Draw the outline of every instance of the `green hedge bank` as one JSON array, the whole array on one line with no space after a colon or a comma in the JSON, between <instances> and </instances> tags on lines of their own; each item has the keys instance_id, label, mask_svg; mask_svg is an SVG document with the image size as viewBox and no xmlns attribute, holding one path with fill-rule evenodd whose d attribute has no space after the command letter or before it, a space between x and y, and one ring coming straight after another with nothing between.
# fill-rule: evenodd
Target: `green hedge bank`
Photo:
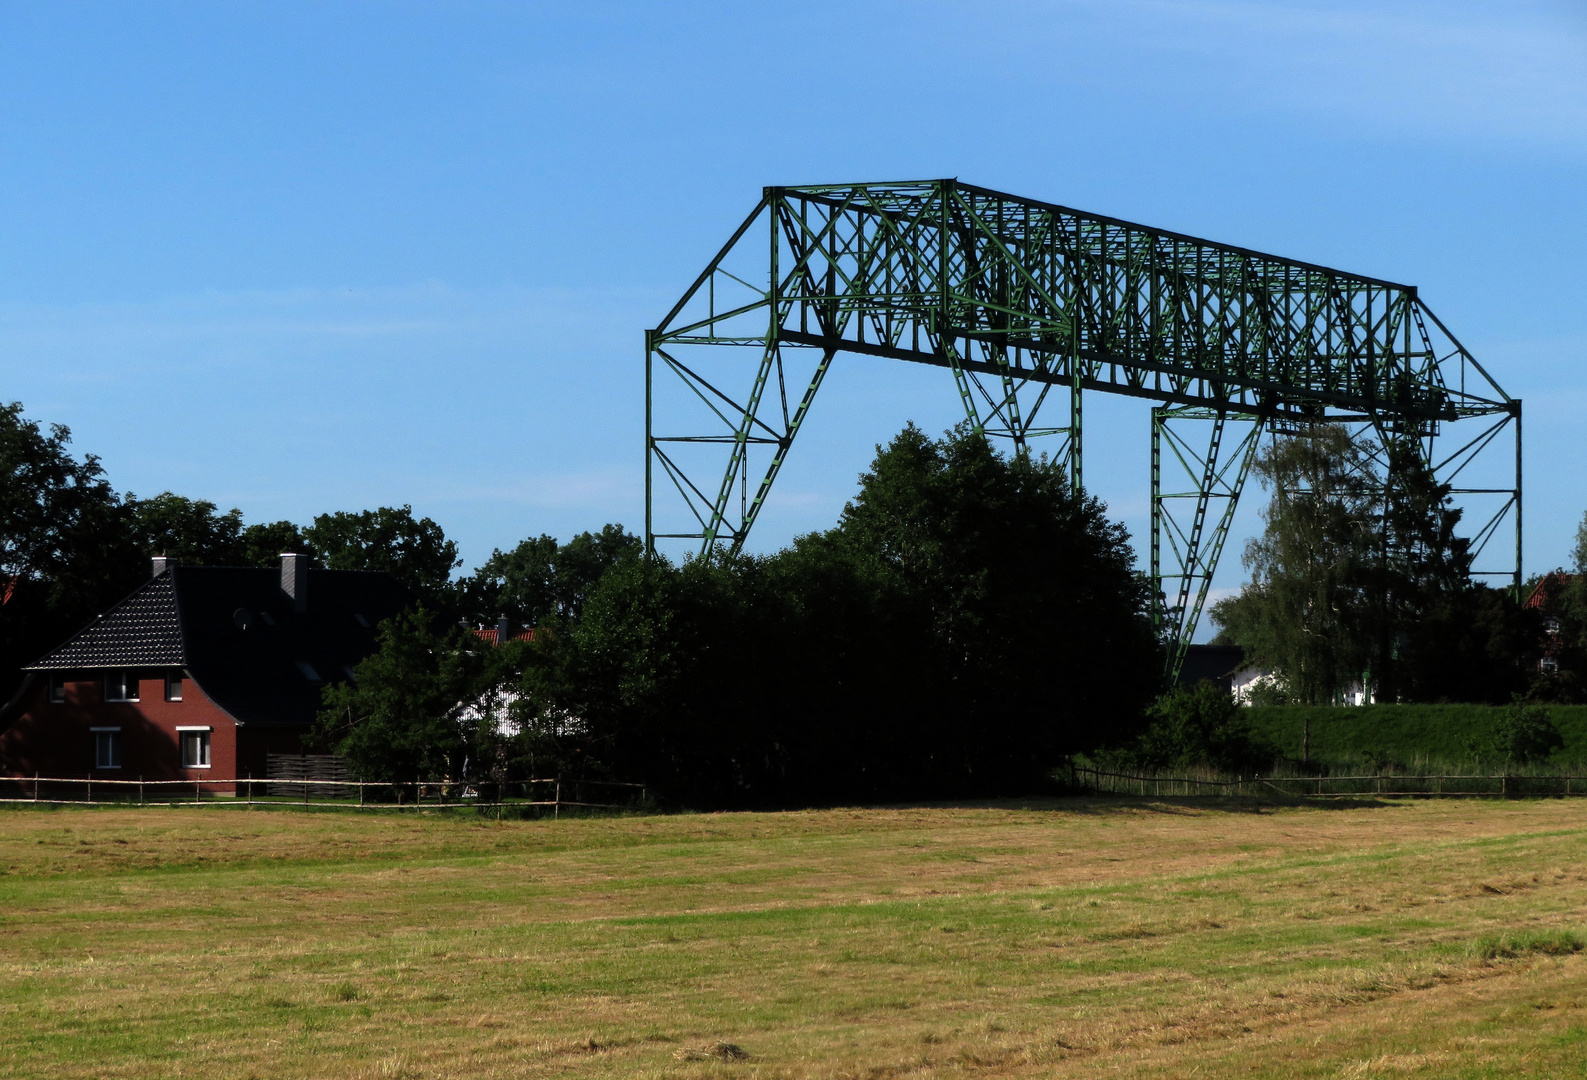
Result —
<instances>
[{"instance_id":1,"label":"green hedge bank","mask_svg":"<svg viewBox=\"0 0 1587 1080\"><path fill-rule=\"evenodd\" d=\"M1247 709L1253 730L1273 741L1288 758L1300 759L1304 718L1311 716L1311 751L1314 759L1341 759L1372 755L1409 766L1420 760L1469 763L1468 739L1490 729L1505 709L1499 706L1452 704L1386 704L1355 707L1299 706L1258 706ZM1553 758L1556 763L1587 763L1587 705L1548 706L1549 716L1564 738L1564 748Z\"/></svg>"}]
</instances>

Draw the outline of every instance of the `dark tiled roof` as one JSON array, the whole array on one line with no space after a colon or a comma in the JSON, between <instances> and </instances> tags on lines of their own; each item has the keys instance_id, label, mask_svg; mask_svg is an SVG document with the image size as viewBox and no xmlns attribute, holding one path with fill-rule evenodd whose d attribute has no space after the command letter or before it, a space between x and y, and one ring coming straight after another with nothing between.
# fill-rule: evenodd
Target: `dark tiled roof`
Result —
<instances>
[{"instance_id":1,"label":"dark tiled roof","mask_svg":"<svg viewBox=\"0 0 1587 1080\"><path fill-rule=\"evenodd\" d=\"M29 666L31 670L122 666L179 666L186 663L172 575L167 571L146 583L80 631L61 646Z\"/></svg>"},{"instance_id":2,"label":"dark tiled roof","mask_svg":"<svg viewBox=\"0 0 1587 1080\"><path fill-rule=\"evenodd\" d=\"M34 669L151 666L182 666L209 698L242 724L308 724L317 716L323 685L348 680L347 671L375 650L377 625L414 602L404 587L387 574L350 571L308 570L306 611L298 613L282 591L278 569L176 566L157 576L58 649L30 667ZM164 651L142 645L156 609L165 613L158 623L165 628ZM91 650L77 643L96 642Z\"/></svg>"},{"instance_id":3,"label":"dark tiled roof","mask_svg":"<svg viewBox=\"0 0 1587 1080\"><path fill-rule=\"evenodd\" d=\"M1192 644L1188 647L1179 678L1181 684L1191 686L1205 679L1220 681L1227 679L1243 666L1245 653L1241 646L1201 645Z\"/></svg>"},{"instance_id":4,"label":"dark tiled roof","mask_svg":"<svg viewBox=\"0 0 1587 1080\"><path fill-rule=\"evenodd\" d=\"M298 614L280 588L280 573L275 569L190 568L176 567L178 597L190 673L206 694L240 722L262 724L302 724L312 722L320 709L323 685L348 680L347 671L375 650L377 625L413 603L413 597L393 578L385 573L321 570L307 571L307 610ZM246 630L238 627L237 609L246 611ZM301 665L306 665L319 680L311 679Z\"/></svg>"}]
</instances>

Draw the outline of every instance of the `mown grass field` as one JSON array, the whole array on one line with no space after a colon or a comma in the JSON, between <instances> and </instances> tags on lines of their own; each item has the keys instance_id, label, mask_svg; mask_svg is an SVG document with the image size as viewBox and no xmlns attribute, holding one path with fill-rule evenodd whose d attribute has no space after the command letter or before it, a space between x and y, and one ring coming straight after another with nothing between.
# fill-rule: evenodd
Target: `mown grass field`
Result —
<instances>
[{"instance_id":1,"label":"mown grass field","mask_svg":"<svg viewBox=\"0 0 1587 1080\"><path fill-rule=\"evenodd\" d=\"M1013 806L853 810L503 823L459 817L204 808L0 810L0 1077L1091 1077L1587 1076L1587 858L1587 801L1431 802L1325 808L1075 801ZM720 1042L743 1048L746 1061L709 1056Z\"/></svg>"}]
</instances>

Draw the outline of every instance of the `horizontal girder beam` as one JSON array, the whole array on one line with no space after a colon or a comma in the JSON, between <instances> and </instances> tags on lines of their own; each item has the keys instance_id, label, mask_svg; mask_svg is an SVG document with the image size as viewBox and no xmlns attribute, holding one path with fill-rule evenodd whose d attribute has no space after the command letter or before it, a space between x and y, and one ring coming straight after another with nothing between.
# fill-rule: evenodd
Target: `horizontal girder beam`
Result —
<instances>
[{"instance_id":1,"label":"horizontal girder beam","mask_svg":"<svg viewBox=\"0 0 1587 1080\"><path fill-rule=\"evenodd\" d=\"M770 217L772 247L769 267L735 274L723 264L748 234L746 224L654 333L655 344L745 344L779 340L935 363L946 342L966 347L949 361L989 364L1013 378L1079 380L1087 387L1172 402L1222 404L1246 411L1325 407L1427 424L1508 410L1509 398L1421 302L1414 287L1204 240L947 180L917 182L768 188L750 221ZM717 277L733 298L717 304Z\"/></svg>"}]
</instances>

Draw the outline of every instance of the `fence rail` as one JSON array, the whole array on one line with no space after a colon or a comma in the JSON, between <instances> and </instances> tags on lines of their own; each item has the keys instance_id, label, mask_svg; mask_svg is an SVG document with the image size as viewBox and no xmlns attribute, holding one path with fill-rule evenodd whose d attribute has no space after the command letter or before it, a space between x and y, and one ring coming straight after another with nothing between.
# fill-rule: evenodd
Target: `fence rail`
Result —
<instances>
[{"instance_id":1,"label":"fence rail","mask_svg":"<svg viewBox=\"0 0 1587 1080\"><path fill-rule=\"evenodd\" d=\"M341 778L280 777L219 779L124 779L33 776L0 778L0 804L98 805L107 804L155 806L195 805L214 806L293 806L383 809L488 808L501 812L505 808L547 807L558 818L563 807L630 811L648 804L648 788L638 783L553 777L508 781L423 780L391 782L364 782ZM602 788L635 793L628 801L595 801Z\"/></svg>"},{"instance_id":2,"label":"fence rail","mask_svg":"<svg viewBox=\"0 0 1587 1080\"><path fill-rule=\"evenodd\" d=\"M1115 772L1078 767L1072 769L1076 784L1097 793L1155 797L1207 795L1279 795L1314 798L1345 798L1371 796L1460 797L1566 797L1587 796L1587 776L1571 774L1544 775L1506 774L1383 774L1348 776L1259 776L1216 779L1197 777Z\"/></svg>"}]
</instances>

